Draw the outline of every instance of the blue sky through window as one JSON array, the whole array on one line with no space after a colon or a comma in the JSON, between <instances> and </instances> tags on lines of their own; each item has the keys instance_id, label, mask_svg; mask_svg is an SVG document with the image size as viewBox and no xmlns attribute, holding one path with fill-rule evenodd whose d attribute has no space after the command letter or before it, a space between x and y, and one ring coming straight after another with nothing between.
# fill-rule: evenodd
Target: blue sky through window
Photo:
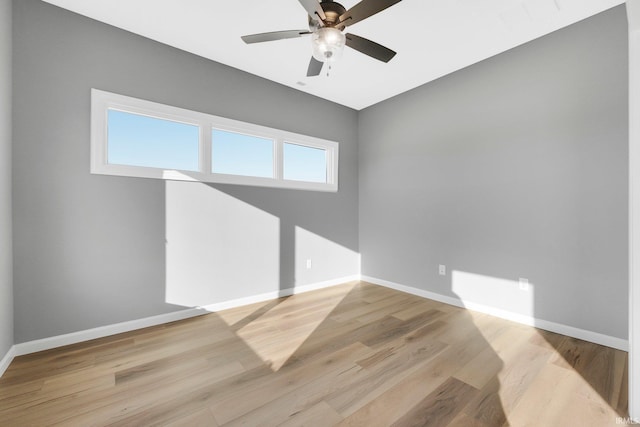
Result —
<instances>
[{"instance_id":1,"label":"blue sky through window","mask_svg":"<svg viewBox=\"0 0 640 427\"><path fill-rule=\"evenodd\" d=\"M327 166L326 151L327 150L289 143L284 143L284 152L283 179L290 180L312 182L320 182L325 183L327 180L326 170Z\"/></svg>"},{"instance_id":2,"label":"blue sky through window","mask_svg":"<svg viewBox=\"0 0 640 427\"><path fill-rule=\"evenodd\" d=\"M212 171L215 173L274 178L273 155L273 149L274 141L271 139L253 136L227 131L217 129L213 129L212 134Z\"/></svg>"},{"instance_id":3,"label":"blue sky through window","mask_svg":"<svg viewBox=\"0 0 640 427\"><path fill-rule=\"evenodd\" d=\"M181 180L333 192L338 191L338 143L318 138L199 112L92 89L91 94L91 174L139 177L168 180Z\"/></svg>"},{"instance_id":4,"label":"blue sky through window","mask_svg":"<svg viewBox=\"0 0 640 427\"><path fill-rule=\"evenodd\" d=\"M113 164L127 165L190 171L199 171L199 130L197 126L115 110L108 110L108 163Z\"/></svg>"},{"instance_id":5,"label":"blue sky through window","mask_svg":"<svg viewBox=\"0 0 640 427\"><path fill-rule=\"evenodd\" d=\"M195 171L199 171L199 126L111 109L108 109L108 144L107 155L109 164L149 167L153 168ZM212 133L212 172L216 173L246 176L274 178L274 139L266 138L213 128ZM327 153L325 149L285 142L282 146L283 150L283 178L287 180L326 183Z\"/></svg>"}]
</instances>

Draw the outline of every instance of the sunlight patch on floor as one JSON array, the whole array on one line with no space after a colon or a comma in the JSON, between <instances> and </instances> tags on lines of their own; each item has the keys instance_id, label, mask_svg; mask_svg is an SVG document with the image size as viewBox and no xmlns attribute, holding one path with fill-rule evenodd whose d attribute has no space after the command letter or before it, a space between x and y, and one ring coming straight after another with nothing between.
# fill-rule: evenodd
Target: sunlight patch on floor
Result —
<instances>
[{"instance_id":1,"label":"sunlight patch on floor","mask_svg":"<svg viewBox=\"0 0 640 427\"><path fill-rule=\"evenodd\" d=\"M615 370L607 391L611 396L604 397L581 373L578 369L565 359L552 343L546 341L541 332L532 327L522 326L522 331L525 338L518 346L520 352L511 354L506 358L504 353L500 355L506 364L497 376L501 386L499 394L511 425L549 425L560 422L564 425L615 425L622 415L615 408L620 398L625 364L625 356L623 352L616 351L611 362L615 364ZM538 413L540 417L531 423L531 413ZM595 369L590 366L589 371Z\"/></svg>"},{"instance_id":2,"label":"sunlight patch on floor","mask_svg":"<svg viewBox=\"0 0 640 427\"><path fill-rule=\"evenodd\" d=\"M561 421L563 425L615 425L616 418L620 416L590 385L579 373L572 369L567 369L554 364L547 364L542 368L530 387L510 413L509 420L513 425L524 425L533 413L539 414L538 425L552 425L549 423ZM509 388L504 382L507 375L501 373L500 380L503 384L501 395L503 402L509 398L504 390Z\"/></svg>"},{"instance_id":3,"label":"sunlight patch on floor","mask_svg":"<svg viewBox=\"0 0 640 427\"><path fill-rule=\"evenodd\" d=\"M357 283L343 285L332 288L333 292L327 297L322 300L312 300L313 294L300 294L278 300L251 305L252 311L247 310L240 319L236 312L228 314L221 312L220 317L234 329L236 334L259 357L275 371L279 370L320 326L353 288ZM283 316L282 311L288 312Z\"/></svg>"},{"instance_id":4,"label":"sunlight patch on floor","mask_svg":"<svg viewBox=\"0 0 640 427\"><path fill-rule=\"evenodd\" d=\"M625 425L626 410L618 405L627 398L622 395L625 385L627 353L606 347L599 347L583 341L538 329L519 323L509 323L488 314L467 309L460 315L460 319L452 321L460 326L446 338L460 339L461 335L477 333L488 343L487 347L456 373L455 377L485 392L497 394L496 409L487 411L495 416L499 412L507 417L507 425L538 426L556 425L560 419L562 425ZM505 289L517 287L517 282L473 276L465 274L462 281L458 281L457 293L477 296L480 290L490 285ZM465 321L473 325L474 332L465 331ZM494 405L488 396L484 405ZM540 414L535 420L531 419L531 413ZM526 307L525 300L521 298L522 307Z\"/></svg>"}]
</instances>

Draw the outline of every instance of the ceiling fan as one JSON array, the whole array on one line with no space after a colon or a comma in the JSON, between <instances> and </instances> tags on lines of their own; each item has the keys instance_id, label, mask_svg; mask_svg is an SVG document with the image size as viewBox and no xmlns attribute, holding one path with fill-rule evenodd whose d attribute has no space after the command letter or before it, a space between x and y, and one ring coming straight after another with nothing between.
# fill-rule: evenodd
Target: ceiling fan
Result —
<instances>
[{"instance_id":1,"label":"ceiling fan","mask_svg":"<svg viewBox=\"0 0 640 427\"><path fill-rule=\"evenodd\" d=\"M308 13L308 30L289 30L263 33L241 36L242 40L248 44L294 38L311 35L313 54L307 70L307 76L315 76L319 75L325 62L330 63L337 61L341 56L345 45L383 62L388 62L395 56L396 52L370 40L351 33L347 34L343 32L345 28L369 17L401 1L402 0L363 0L348 10L340 4L331 0L298 0Z\"/></svg>"}]
</instances>

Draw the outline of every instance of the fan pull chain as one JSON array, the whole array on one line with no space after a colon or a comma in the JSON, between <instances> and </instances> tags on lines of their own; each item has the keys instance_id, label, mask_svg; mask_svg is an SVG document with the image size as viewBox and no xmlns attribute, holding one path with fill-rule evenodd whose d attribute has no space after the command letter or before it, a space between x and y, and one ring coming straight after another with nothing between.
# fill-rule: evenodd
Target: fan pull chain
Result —
<instances>
[{"instance_id":1,"label":"fan pull chain","mask_svg":"<svg viewBox=\"0 0 640 427\"><path fill-rule=\"evenodd\" d=\"M331 65L328 65L327 73L327 77L329 77L329 74L331 70Z\"/></svg>"}]
</instances>

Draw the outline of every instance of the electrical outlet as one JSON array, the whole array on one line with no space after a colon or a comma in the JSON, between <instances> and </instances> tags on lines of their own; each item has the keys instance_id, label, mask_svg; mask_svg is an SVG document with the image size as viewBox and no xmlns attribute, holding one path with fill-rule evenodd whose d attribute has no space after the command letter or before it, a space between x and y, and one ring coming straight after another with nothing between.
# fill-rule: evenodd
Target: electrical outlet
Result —
<instances>
[{"instance_id":1,"label":"electrical outlet","mask_svg":"<svg viewBox=\"0 0 640 427\"><path fill-rule=\"evenodd\" d=\"M439 274L444 276L445 274L446 276L446 266L444 265L439 265Z\"/></svg>"},{"instance_id":2,"label":"electrical outlet","mask_svg":"<svg viewBox=\"0 0 640 427\"><path fill-rule=\"evenodd\" d=\"M311 269L312 267L312 261L311 259L307 259L306 262L306 267L307 269Z\"/></svg>"},{"instance_id":3,"label":"electrical outlet","mask_svg":"<svg viewBox=\"0 0 640 427\"><path fill-rule=\"evenodd\" d=\"M523 291L528 291L529 289L529 283L528 279L524 278L520 278L519 281L519 289Z\"/></svg>"}]
</instances>

